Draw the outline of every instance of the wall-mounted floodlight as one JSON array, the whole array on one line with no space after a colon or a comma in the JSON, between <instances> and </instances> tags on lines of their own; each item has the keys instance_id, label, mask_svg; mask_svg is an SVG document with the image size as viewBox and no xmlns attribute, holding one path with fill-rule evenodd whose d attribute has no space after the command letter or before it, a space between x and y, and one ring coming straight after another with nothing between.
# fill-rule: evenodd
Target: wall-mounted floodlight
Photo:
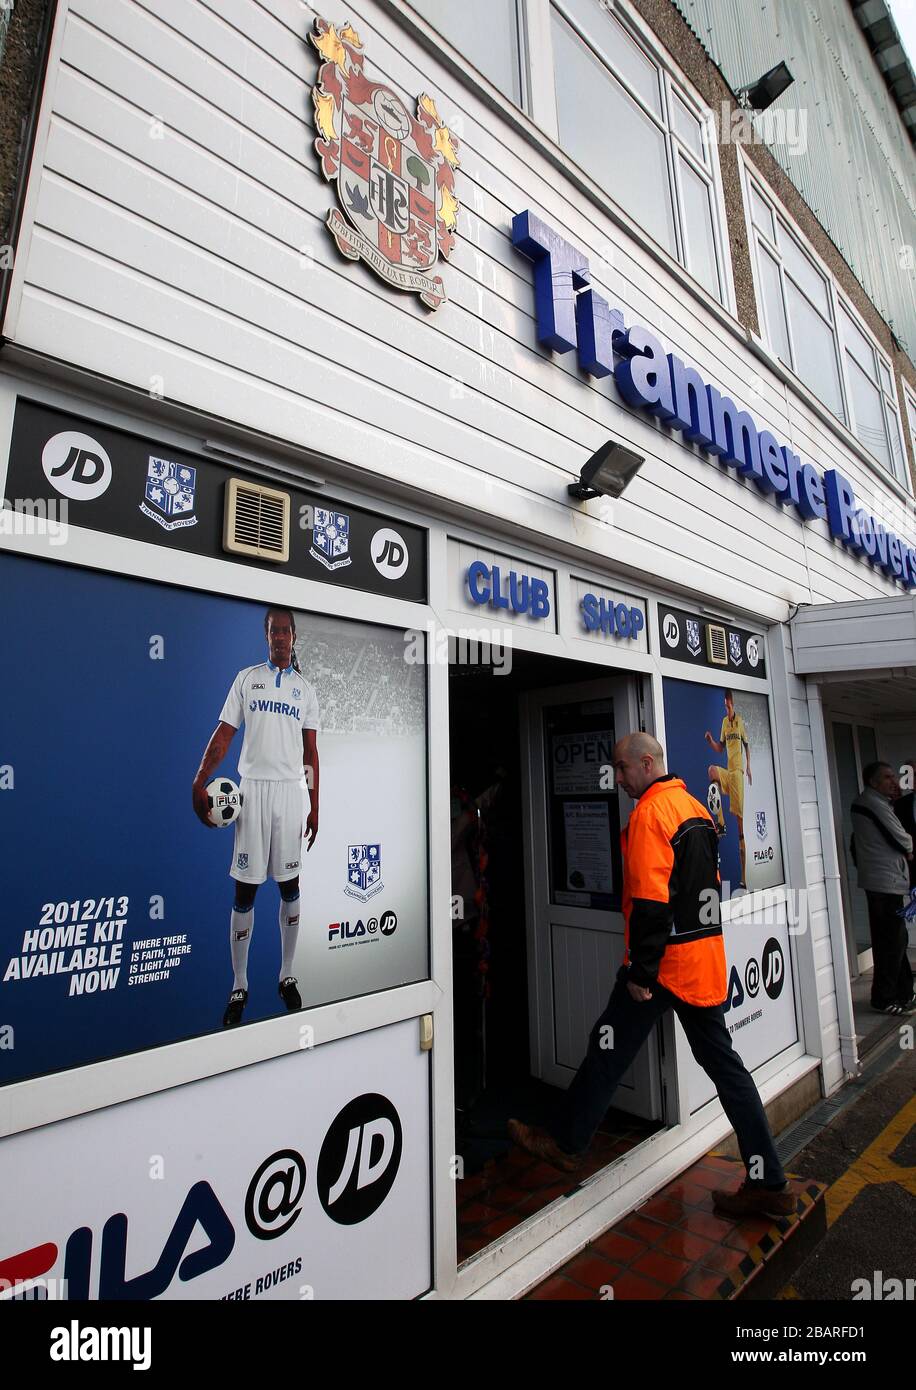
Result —
<instances>
[{"instance_id":1,"label":"wall-mounted floodlight","mask_svg":"<svg viewBox=\"0 0 916 1390\"><path fill-rule=\"evenodd\" d=\"M744 108L762 111L769 107L795 81L786 63L782 61L767 72L759 80L740 89L737 94L739 104Z\"/></svg>"},{"instance_id":2,"label":"wall-mounted floodlight","mask_svg":"<svg viewBox=\"0 0 916 1390\"><path fill-rule=\"evenodd\" d=\"M644 457L612 440L608 440L587 461L581 469L579 481L568 485L568 494L579 500L589 500L602 494L618 499L644 462Z\"/></svg>"}]
</instances>

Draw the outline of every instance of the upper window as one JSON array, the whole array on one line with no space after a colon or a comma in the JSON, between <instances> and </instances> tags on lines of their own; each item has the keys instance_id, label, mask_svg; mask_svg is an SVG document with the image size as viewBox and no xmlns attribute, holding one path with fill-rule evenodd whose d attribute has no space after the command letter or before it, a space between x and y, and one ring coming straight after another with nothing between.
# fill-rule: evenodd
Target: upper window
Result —
<instances>
[{"instance_id":1,"label":"upper window","mask_svg":"<svg viewBox=\"0 0 916 1390\"><path fill-rule=\"evenodd\" d=\"M905 422L914 459L916 456L916 396L904 381L903 390L905 405Z\"/></svg>"},{"instance_id":2,"label":"upper window","mask_svg":"<svg viewBox=\"0 0 916 1390\"><path fill-rule=\"evenodd\" d=\"M791 231L777 206L752 179L747 180L763 334L770 348L853 433L880 465L899 482L908 484L899 414L890 366L832 282Z\"/></svg>"},{"instance_id":3,"label":"upper window","mask_svg":"<svg viewBox=\"0 0 916 1390\"><path fill-rule=\"evenodd\" d=\"M521 47L517 0L432 0L410 0L413 7L514 104L522 105L522 80Z\"/></svg>"},{"instance_id":4,"label":"upper window","mask_svg":"<svg viewBox=\"0 0 916 1390\"><path fill-rule=\"evenodd\" d=\"M561 147L658 242L721 302L726 298L710 151L701 118L687 95L635 40L617 19L592 0L567 0L550 6L558 137Z\"/></svg>"},{"instance_id":5,"label":"upper window","mask_svg":"<svg viewBox=\"0 0 916 1390\"><path fill-rule=\"evenodd\" d=\"M633 221L676 259L720 302L727 302L725 243L705 112L616 17L597 0L410 0L411 5L508 99L525 110L600 187L631 216Z\"/></svg>"}]
</instances>

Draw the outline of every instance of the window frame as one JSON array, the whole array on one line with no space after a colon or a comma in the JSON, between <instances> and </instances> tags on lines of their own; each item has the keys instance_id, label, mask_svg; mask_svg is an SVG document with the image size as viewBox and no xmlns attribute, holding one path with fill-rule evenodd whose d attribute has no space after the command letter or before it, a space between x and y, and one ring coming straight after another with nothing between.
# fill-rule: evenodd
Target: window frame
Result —
<instances>
[{"instance_id":1,"label":"window frame","mask_svg":"<svg viewBox=\"0 0 916 1390\"><path fill-rule=\"evenodd\" d=\"M746 225L761 338L768 352L810 392L827 412L850 432L880 479L889 479L912 496L913 488L902 425L903 415L892 361L876 339L847 294L801 232L757 171L741 160ZM794 337L786 290L786 277L831 331L843 411L842 417L798 374ZM879 395L890 464L887 468L858 432L846 345L840 315L845 312L874 355L875 377L873 382ZM753 197L759 199L770 212L777 237L782 229L826 286L830 319L786 266L782 249L753 218ZM760 266L761 250L776 262L791 362L784 362L776 347ZM898 469L894 463L893 421L896 425L900 464ZM885 384L885 373L891 384L890 393Z\"/></svg>"},{"instance_id":2,"label":"window frame","mask_svg":"<svg viewBox=\"0 0 916 1390\"><path fill-rule=\"evenodd\" d=\"M664 141L668 188L674 227L674 250L670 250L644 228L633 226L633 214L603 189L601 198L616 209L614 216L649 253L677 268L702 300L710 301L733 320L736 316L736 299L718 141L704 138L704 132L714 129L715 115L641 16L624 0L588 0L612 21L616 21L658 74L661 117L649 108L618 68L609 64L566 6L577 0L516 0L521 71L521 100L517 103L509 99L408 0L380 0L404 23L473 88L531 139L536 138L554 147L546 153L575 179L575 170L593 185L596 177L577 163L559 142L552 34L553 7L638 107L661 131ZM711 211L711 225L718 291L711 290L686 263L691 255L678 159L680 155L707 187ZM675 126L674 105L677 98L698 124L706 159L700 160Z\"/></svg>"},{"instance_id":3,"label":"window frame","mask_svg":"<svg viewBox=\"0 0 916 1390\"><path fill-rule=\"evenodd\" d=\"M438 29L435 23L412 0L408 0L417 17L444 43L450 47L477 76L499 93L500 97L511 106L531 117L531 88L529 66L530 49L527 32L528 13L525 0L510 0L510 9L514 10L518 44L516 56L519 97L517 101L502 91L495 81L479 68L471 55L460 49L450 35Z\"/></svg>"},{"instance_id":4,"label":"window frame","mask_svg":"<svg viewBox=\"0 0 916 1390\"><path fill-rule=\"evenodd\" d=\"M542 68L550 69L550 92L538 93L536 120L559 146L551 23L554 10L647 118L663 136L674 230L674 247L671 251L643 227L643 234L675 262L701 289L727 311L734 312L734 291L717 142L703 139L703 131L712 128L713 114L644 25L618 2L612 9L600 0L589 0L603 10L610 21L619 23L625 34L655 70L658 79L660 112L654 111L628 79L624 71L606 56L596 36L590 38L582 19L575 14L574 7L585 0L530 0L525 22L531 24L531 10L543 9L546 15L539 28L539 43L549 44L549 62L542 56ZM706 187L710 201L711 225L718 291L706 285L690 265L690 246L679 161L681 157ZM678 99L699 126L707 161L700 160L675 126L675 103ZM576 165L575 157L560 145L562 156ZM594 177L589 170L577 164L590 179ZM631 218L632 212L621 205L622 211Z\"/></svg>"},{"instance_id":5,"label":"window frame","mask_svg":"<svg viewBox=\"0 0 916 1390\"><path fill-rule=\"evenodd\" d=\"M911 446L914 460L916 460L916 388L912 387L906 380L902 378L902 391L907 433ZM909 455L906 450L906 437L904 443L904 460L909 474L910 471Z\"/></svg>"}]
</instances>

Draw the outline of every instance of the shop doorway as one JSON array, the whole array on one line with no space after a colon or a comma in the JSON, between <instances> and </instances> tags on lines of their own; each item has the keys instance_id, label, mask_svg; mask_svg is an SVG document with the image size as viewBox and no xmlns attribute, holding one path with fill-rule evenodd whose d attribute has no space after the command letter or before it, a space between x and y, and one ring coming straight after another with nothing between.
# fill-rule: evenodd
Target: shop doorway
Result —
<instances>
[{"instance_id":1,"label":"shop doorway","mask_svg":"<svg viewBox=\"0 0 916 1390\"><path fill-rule=\"evenodd\" d=\"M872 968L872 953L865 893L858 889L856 871L852 859L850 844L853 830L851 805L863 786L862 769L878 758L876 730L873 726L850 720L831 718L830 729L833 755L830 765L836 831L839 843L839 858L850 973L852 980Z\"/></svg>"},{"instance_id":2,"label":"shop doorway","mask_svg":"<svg viewBox=\"0 0 916 1390\"><path fill-rule=\"evenodd\" d=\"M512 1149L505 1127L510 1115L548 1126L585 1051L589 1030L603 1008L623 956L619 828L630 807L605 773L614 739L639 726L636 677L583 663L512 650L512 668L497 675L492 666L454 662L450 667L450 772L452 787L452 922L455 1037L456 1145L464 1176L458 1183L459 1257L465 1260L571 1188L572 1180ZM583 1176L588 1176L653 1134L664 1122L658 1037L649 1042L617 1091Z\"/></svg>"}]
</instances>

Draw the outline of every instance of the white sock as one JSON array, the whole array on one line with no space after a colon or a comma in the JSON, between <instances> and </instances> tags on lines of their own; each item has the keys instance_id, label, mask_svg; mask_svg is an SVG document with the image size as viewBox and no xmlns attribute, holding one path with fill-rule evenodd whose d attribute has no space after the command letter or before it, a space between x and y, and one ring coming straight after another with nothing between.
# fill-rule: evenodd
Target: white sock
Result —
<instances>
[{"instance_id":1,"label":"white sock","mask_svg":"<svg viewBox=\"0 0 916 1390\"><path fill-rule=\"evenodd\" d=\"M298 893L295 898L288 901L281 898L279 914L279 925L281 937L282 956L279 979L282 980L293 975L293 960L297 943L300 915L300 899Z\"/></svg>"},{"instance_id":2,"label":"white sock","mask_svg":"<svg viewBox=\"0 0 916 1390\"><path fill-rule=\"evenodd\" d=\"M234 974L233 990L248 990L247 967L254 918L253 909L241 912L233 908L231 915L231 929L230 934L231 956Z\"/></svg>"}]
</instances>

